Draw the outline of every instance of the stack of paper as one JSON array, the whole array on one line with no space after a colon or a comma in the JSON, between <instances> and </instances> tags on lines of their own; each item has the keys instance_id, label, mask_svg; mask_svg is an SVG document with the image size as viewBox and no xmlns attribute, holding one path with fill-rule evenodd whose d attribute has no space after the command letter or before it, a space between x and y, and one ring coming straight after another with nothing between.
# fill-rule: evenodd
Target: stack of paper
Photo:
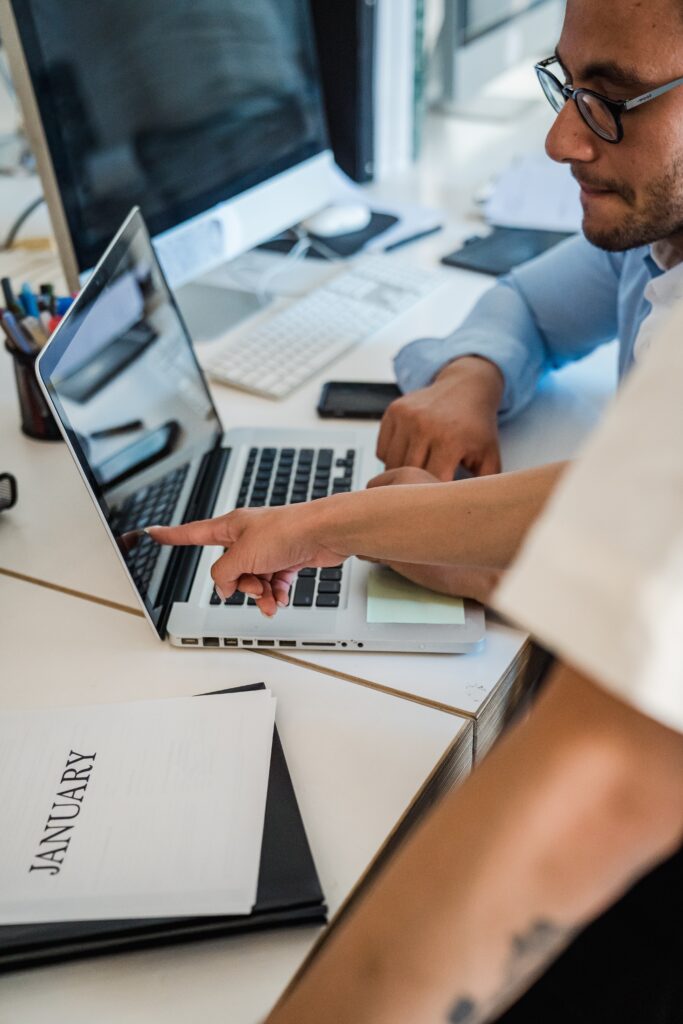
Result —
<instances>
[{"instance_id":1,"label":"stack of paper","mask_svg":"<svg viewBox=\"0 0 683 1024\"><path fill-rule=\"evenodd\" d=\"M498 178L484 208L487 223L502 227L524 228L564 232L580 232L583 215L579 195L579 187L568 165L555 163L544 155L533 155L516 160Z\"/></svg>"},{"instance_id":2,"label":"stack of paper","mask_svg":"<svg viewBox=\"0 0 683 1024\"><path fill-rule=\"evenodd\" d=\"M0 852L0 920L2 924L153 917L250 914L256 899L276 701L266 689L223 695L85 707L0 712L0 788L6 833Z\"/></svg>"}]
</instances>

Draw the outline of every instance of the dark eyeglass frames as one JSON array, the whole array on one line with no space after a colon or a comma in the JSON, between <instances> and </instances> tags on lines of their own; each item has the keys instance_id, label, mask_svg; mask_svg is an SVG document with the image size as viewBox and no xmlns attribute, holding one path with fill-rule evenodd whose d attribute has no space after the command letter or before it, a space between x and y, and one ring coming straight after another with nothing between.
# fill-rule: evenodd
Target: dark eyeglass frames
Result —
<instances>
[{"instance_id":1,"label":"dark eyeglass frames","mask_svg":"<svg viewBox=\"0 0 683 1024\"><path fill-rule=\"evenodd\" d=\"M623 138L622 113L638 107L682 84L683 76L629 100L621 101L614 101L594 91L582 88L574 89L568 84L562 84L548 68L552 63L561 66L557 57L553 56L542 61L535 65L535 71L545 95L556 113L560 112L569 99L574 101L584 122L602 139L613 144L619 143Z\"/></svg>"}]
</instances>

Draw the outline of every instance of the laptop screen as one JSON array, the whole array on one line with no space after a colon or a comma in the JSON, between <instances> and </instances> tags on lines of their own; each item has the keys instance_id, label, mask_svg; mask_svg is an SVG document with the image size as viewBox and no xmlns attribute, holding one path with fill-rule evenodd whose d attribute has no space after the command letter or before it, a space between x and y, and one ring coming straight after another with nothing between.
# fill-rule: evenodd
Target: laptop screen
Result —
<instances>
[{"instance_id":1,"label":"laptop screen","mask_svg":"<svg viewBox=\"0 0 683 1024\"><path fill-rule=\"evenodd\" d=\"M77 461L120 550L138 593L158 629L172 550L158 548L140 529L147 524L182 522L203 458L218 445L223 430L192 348L191 341L161 271L139 211L133 211L39 358L38 371L65 429Z\"/></svg>"}]
</instances>

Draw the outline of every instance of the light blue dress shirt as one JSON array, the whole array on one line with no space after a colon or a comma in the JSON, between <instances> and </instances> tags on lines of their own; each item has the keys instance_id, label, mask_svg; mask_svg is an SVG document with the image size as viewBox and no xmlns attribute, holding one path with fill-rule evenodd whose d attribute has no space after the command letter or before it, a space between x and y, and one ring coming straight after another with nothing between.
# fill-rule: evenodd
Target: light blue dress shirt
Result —
<instances>
[{"instance_id":1,"label":"light blue dress shirt","mask_svg":"<svg viewBox=\"0 0 683 1024\"><path fill-rule=\"evenodd\" d=\"M445 339L423 338L404 346L394 360L398 384L405 393L428 385L443 366L459 356L478 355L493 361L504 374L505 388L498 416L501 422L516 415L531 399L538 382L545 372L581 358L616 337L619 342L619 378L632 365L634 344L642 322L652 308L643 291L650 280L661 273L646 246L620 253L609 253L594 247L582 235L569 239L502 278L494 288L484 294L460 327Z\"/></svg>"}]
</instances>

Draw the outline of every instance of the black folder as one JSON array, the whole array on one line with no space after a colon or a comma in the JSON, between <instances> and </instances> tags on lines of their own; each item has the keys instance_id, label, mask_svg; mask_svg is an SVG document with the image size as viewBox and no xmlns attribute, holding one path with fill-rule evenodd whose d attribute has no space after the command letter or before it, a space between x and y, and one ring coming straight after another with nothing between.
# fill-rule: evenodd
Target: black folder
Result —
<instances>
[{"instance_id":1,"label":"black folder","mask_svg":"<svg viewBox=\"0 0 683 1024\"><path fill-rule=\"evenodd\" d=\"M243 933L261 929L327 922L327 909L287 766L281 742L276 727L273 738L256 902L251 915L213 917L146 919L70 922L0 926L0 972L95 955L129 951L140 948ZM265 688L263 683L214 692L229 693Z\"/></svg>"}]
</instances>

